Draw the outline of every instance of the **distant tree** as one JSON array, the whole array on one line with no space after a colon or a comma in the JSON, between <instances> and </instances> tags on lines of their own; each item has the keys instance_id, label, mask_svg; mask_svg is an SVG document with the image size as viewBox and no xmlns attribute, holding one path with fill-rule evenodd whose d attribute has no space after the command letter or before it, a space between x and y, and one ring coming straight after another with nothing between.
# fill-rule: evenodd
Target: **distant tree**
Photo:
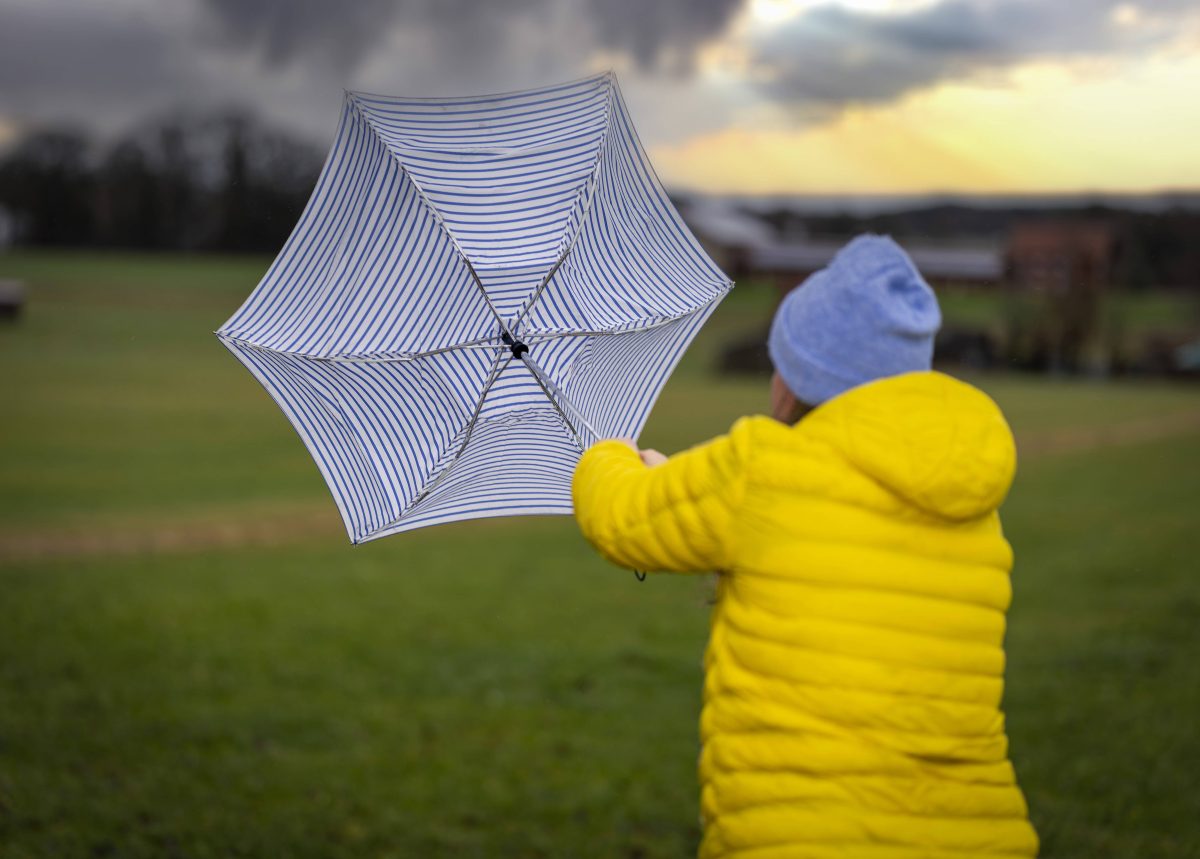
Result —
<instances>
[{"instance_id":1,"label":"distant tree","mask_svg":"<svg viewBox=\"0 0 1200 859\"><path fill-rule=\"evenodd\" d=\"M87 138L82 132L72 129L50 129L32 133L21 140L0 165L0 202L17 215L20 233L18 240L35 245L77 245L93 243L94 237L93 197L94 183L90 159L91 147Z\"/></svg>"},{"instance_id":2,"label":"distant tree","mask_svg":"<svg viewBox=\"0 0 1200 859\"><path fill-rule=\"evenodd\" d=\"M96 240L101 245L123 247L164 247L163 219L160 201L160 177L152 166L144 150L130 141L120 141L115 144L97 169L95 202Z\"/></svg>"},{"instance_id":3,"label":"distant tree","mask_svg":"<svg viewBox=\"0 0 1200 859\"><path fill-rule=\"evenodd\" d=\"M202 162L194 150L189 117L172 117L146 129L145 136L151 162L157 174L159 223L154 246L177 248L195 248L204 246L199 226L204 216Z\"/></svg>"},{"instance_id":4,"label":"distant tree","mask_svg":"<svg viewBox=\"0 0 1200 859\"><path fill-rule=\"evenodd\" d=\"M217 227L216 244L222 248L242 250L255 246L253 200L255 190L251 185L248 162L247 123L244 118L236 115L224 119L224 145L223 174L217 200Z\"/></svg>"},{"instance_id":5,"label":"distant tree","mask_svg":"<svg viewBox=\"0 0 1200 859\"><path fill-rule=\"evenodd\" d=\"M1131 231L1137 246L1138 255L1146 270L1141 276L1148 285L1159 287L1190 288L1200 292L1200 212L1178 209L1173 209L1162 213L1137 215L1134 219Z\"/></svg>"},{"instance_id":6,"label":"distant tree","mask_svg":"<svg viewBox=\"0 0 1200 859\"><path fill-rule=\"evenodd\" d=\"M278 247L285 240L310 194L321 164L321 155L315 148L292 137L254 122L243 114L231 113L216 119L214 130L220 138L223 154L215 210L217 217L215 245L227 250L246 250Z\"/></svg>"}]
</instances>

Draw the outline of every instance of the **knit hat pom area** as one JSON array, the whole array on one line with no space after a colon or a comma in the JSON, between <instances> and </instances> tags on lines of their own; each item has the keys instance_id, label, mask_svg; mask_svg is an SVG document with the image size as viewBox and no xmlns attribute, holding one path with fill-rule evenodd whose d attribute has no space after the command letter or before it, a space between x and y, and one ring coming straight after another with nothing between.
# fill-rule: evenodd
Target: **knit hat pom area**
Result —
<instances>
[{"instance_id":1,"label":"knit hat pom area","mask_svg":"<svg viewBox=\"0 0 1200 859\"><path fill-rule=\"evenodd\" d=\"M942 322L936 296L908 255L890 236L861 235L842 248L828 265L808 278L785 297L773 320L768 345L771 360L788 388L803 402L816 406L851 388L879 378L931 368L934 337Z\"/></svg>"}]
</instances>

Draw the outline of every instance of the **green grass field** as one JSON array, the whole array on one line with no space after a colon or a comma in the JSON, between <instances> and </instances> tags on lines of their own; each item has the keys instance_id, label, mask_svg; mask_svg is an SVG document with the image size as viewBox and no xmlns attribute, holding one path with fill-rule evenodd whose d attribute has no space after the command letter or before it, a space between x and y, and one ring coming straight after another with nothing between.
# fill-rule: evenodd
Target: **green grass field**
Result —
<instances>
[{"instance_id":1,"label":"green grass field","mask_svg":"<svg viewBox=\"0 0 1200 859\"><path fill-rule=\"evenodd\" d=\"M211 334L249 290L267 263L264 259L14 254L0 257L0 275L24 278L32 290L26 317L0 334L0 857L684 857L697 846L696 729L710 585L706 577L653 577L644 584L593 557L567 518L494 520L436 528L351 548L316 469L279 411ZM1011 417L1023 450L1020 474L1003 516L1017 555L1007 697L1012 752L1048 857L1196 857L1200 842L1200 389L1147 383L1103 385L1011 377L979 377ZM643 441L670 451L703 439L765 404L764 381L715 379L708 370L722 341L762 326L771 296L749 288L729 299L702 334L661 398Z\"/></svg>"}]
</instances>

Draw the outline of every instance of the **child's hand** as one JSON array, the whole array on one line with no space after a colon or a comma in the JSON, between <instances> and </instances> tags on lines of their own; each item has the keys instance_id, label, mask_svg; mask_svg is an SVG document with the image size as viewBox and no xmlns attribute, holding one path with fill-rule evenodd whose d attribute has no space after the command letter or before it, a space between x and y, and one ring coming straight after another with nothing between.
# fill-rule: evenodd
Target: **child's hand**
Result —
<instances>
[{"instance_id":1,"label":"child's hand","mask_svg":"<svg viewBox=\"0 0 1200 859\"><path fill-rule=\"evenodd\" d=\"M654 449L644 449L638 451L641 461L647 466L652 467L667 462L667 456Z\"/></svg>"},{"instance_id":2,"label":"child's hand","mask_svg":"<svg viewBox=\"0 0 1200 859\"><path fill-rule=\"evenodd\" d=\"M637 453L644 465L651 467L661 464L667 461L667 456L654 449L639 449L635 441L629 438L618 438L614 439L624 444L629 447Z\"/></svg>"}]
</instances>

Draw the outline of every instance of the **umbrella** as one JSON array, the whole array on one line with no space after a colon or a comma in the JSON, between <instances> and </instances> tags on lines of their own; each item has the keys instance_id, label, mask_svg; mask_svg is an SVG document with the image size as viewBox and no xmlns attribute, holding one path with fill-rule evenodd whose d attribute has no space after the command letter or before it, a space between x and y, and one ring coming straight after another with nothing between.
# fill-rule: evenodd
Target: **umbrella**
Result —
<instances>
[{"instance_id":1,"label":"umbrella","mask_svg":"<svg viewBox=\"0 0 1200 859\"><path fill-rule=\"evenodd\" d=\"M702 324L732 285L690 234L652 170L611 72L570 83L514 93L462 98L419 99L346 92L335 141L306 208L279 255L243 305L216 334L261 383L290 420L322 472L354 543L428 525L478 517L571 512L570 480L581 451L602 437L637 437L666 379Z\"/></svg>"}]
</instances>

